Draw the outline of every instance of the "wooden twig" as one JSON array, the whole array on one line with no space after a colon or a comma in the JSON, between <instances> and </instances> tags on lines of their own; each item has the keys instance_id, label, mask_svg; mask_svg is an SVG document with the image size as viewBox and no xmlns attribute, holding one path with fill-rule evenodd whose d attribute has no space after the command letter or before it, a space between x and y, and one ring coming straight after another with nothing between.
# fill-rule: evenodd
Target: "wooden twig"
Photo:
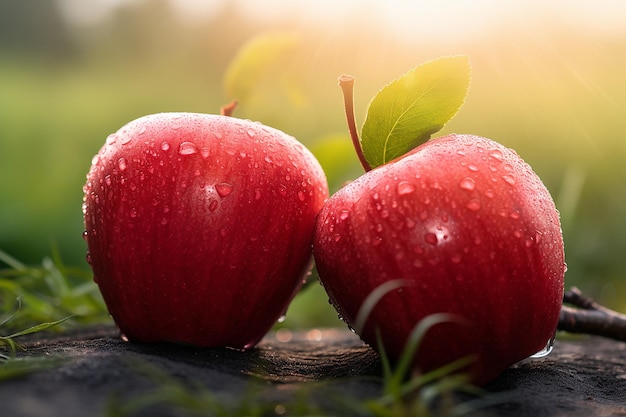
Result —
<instances>
[{"instance_id":1,"label":"wooden twig","mask_svg":"<svg viewBox=\"0 0 626 417\"><path fill-rule=\"evenodd\" d=\"M601 336L622 341L626 341L626 315L616 312L601 305L591 298L586 296L576 287L572 287L571 289L565 292L558 325L558 329L573 333L581 333Z\"/></svg>"}]
</instances>

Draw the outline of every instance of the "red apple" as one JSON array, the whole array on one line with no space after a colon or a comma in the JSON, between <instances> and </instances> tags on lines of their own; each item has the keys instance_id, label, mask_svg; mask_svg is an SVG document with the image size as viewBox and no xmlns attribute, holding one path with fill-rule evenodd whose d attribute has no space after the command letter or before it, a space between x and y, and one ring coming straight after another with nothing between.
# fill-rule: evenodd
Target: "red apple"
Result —
<instances>
[{"instance_id":1,"label":"red apple","mask_svg":"<svg viewBox=\"0 0 626 417\"><path fill-rule=\"evenodd\" d=\"M258 342L282 314L300 286L311 263L311 247L315 218L328 195L325 176L317 160L303 145L284 133L257 123L225 116L184 113L165 113L140 117L107 138L106 143L95 157L87 177L83 207L89 260L97 283L112 316L128 340L143 342L165 341L197 345L246 349Z\"/></svg>"},{"instance_id":2,"label":"red apple","mask_svg":"<svg viewBox=\"0 0 626 417\"><path fill-rule=\"evenodd\" d=\"M466 370L477 384L494 378L511 365L543 349L554 335L562 302L565 269L564 248L558 212L548 191L536 174L514 151L488 139L470 135L449 135L428 141L402 157L373 169L333 195L324 206L317 220L314 241L314 254L320 278L333 304L347 323L353 326L360 308L369 295L387 281L397 280L397 287L383 296L370 312L363 328L357 330L364 341L377 349L377 330L386 353L392 359L398 359L412 331L420 320L437 313L448 313L457 319L433 326L422 341L413 362L415 370L426 372L468 356L475 359Z\"/></svg>"}]
</instances>

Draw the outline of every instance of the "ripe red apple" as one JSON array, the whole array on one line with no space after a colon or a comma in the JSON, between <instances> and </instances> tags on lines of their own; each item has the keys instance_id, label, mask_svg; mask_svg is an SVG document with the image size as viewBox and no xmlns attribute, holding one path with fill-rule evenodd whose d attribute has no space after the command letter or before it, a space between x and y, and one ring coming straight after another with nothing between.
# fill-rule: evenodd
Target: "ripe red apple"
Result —
<instances>
[{"instance_id":1,"label":"ripe red apple","mask_svg":"<svg viewBox=\"0 0 626 417\"><path fill-rule=\"evenodd\" d=\"M402 157L373 169L333 195L324 206L317 220L314 241L314 254L320 278L333 304L347 323L353 326L360 308L369 295L387 281L398 280L397 288L384 295L370 312L360 335L365 342L377 349L377 328L386 354L398 360L410 334L420 320L437 313L449 313L458 319L434 325L426 334L413 361L415 369L425 372L470 355L475 359L466 370L477 384L494 378L511 365L541 350L554 335L562 302L565 270L564 249L558 211L548 191L536 174L514 151L488 139L470 135L449 135L428 141Z\"/></svg>"},{"instance_id":2,"label":"ripe red apple","mask_svg":"<svg viewBox=\"0 0 626 417\"><path fill-rule=\"evenodd\" d=\"M166 341L197 345L246 349L258 342L282 314L300 286L311 263L311 247L315 218L328 195L325 176L317 160L303 145L284 133L257 123L225 116L185 113L165 113L140 117L107 138L106 143L95 157L87 177L83 207L89 260L97 283L112 316L128 340L143 342Z\"/></svg>"}]
</instances>

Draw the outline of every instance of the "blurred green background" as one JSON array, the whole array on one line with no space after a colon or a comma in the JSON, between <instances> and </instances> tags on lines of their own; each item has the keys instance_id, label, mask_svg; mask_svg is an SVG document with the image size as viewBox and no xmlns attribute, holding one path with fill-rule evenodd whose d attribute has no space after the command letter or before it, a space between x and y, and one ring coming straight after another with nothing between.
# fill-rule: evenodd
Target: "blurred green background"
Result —
<instances>
[{"instance_id":1,"label":"blurred green background","mask_svg":"<svg viewBox=\"0 0 626 417\"><path fill-rule=\"evenodd\" d=\"M545 182L561 210L568 266L567 287L575 285L614 308L626 310L626 205L626 8L626 2L604 0L586 1L525 2L430 0L351 1L155 0L1 0L0 5L0 249L26 263L39 263L56 244L66 264L87 268L82 230L82 186L92 158L109 134L137 116L165 111L219 112L219 107L234 98L224 89L226 70L242 46L259 34L286 32L295 40L277 60L261 64L243 90L235 116L261 121L290 133L314 151L326 169L333 190L361 172L347 135L337 77L344 72L355 76L357 120L362 124L368 102L379 88L421 62L445 55L462 54L469 56L473 68L472 83L466 104L443 132L472 133L488 137L516 149ZM312 286L299 296L285 325L314 326L339 324L320 286Z\"/></svg>"}]
</instances>

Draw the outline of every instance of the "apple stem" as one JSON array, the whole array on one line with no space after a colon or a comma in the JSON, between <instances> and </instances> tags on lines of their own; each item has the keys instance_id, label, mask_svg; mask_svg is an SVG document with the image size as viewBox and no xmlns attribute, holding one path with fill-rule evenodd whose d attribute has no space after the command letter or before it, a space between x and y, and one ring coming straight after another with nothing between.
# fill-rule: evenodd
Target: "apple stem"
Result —
<instances>
[{"instance_id":1,"label":"apple stem","mask_svg":"<svg viewBox=\"0 0 626 417\"><path fill-rule=\"evenodd\" d=\"M343 74L339 78L339 85L342 89L347 123L352 141L360 162L366 173L372 169L364 156L361 144L356 125L354 110L354 86L355 78L352 76Z\"/></svg>"},{"instance_id":2,"label":"apple stem","mask_svg":"<svg viewBox=\"0 0 626 417\"><path fill-rule=\"evenodd\" d=\"M564 294L564 303L571 305L575 307L562 306L558 325L558 329L572 333L582 333L606 337L622 341L626 341L626 315L617 312L609 309L599 304L591 298L586 296L576 287L573 287Z\"/></svg>"},{"instance_id":3,"label":"apple stem","mask_svg":"<svg viewBox=\"0 0 626 417\"><path fill-rule=\"evenodd\" d=\"M225 105L220 108L220 115L225 116L231 117L234 111L238 104L237 100L234 100L229 103Z\"/></svg>"}]
</instances>

